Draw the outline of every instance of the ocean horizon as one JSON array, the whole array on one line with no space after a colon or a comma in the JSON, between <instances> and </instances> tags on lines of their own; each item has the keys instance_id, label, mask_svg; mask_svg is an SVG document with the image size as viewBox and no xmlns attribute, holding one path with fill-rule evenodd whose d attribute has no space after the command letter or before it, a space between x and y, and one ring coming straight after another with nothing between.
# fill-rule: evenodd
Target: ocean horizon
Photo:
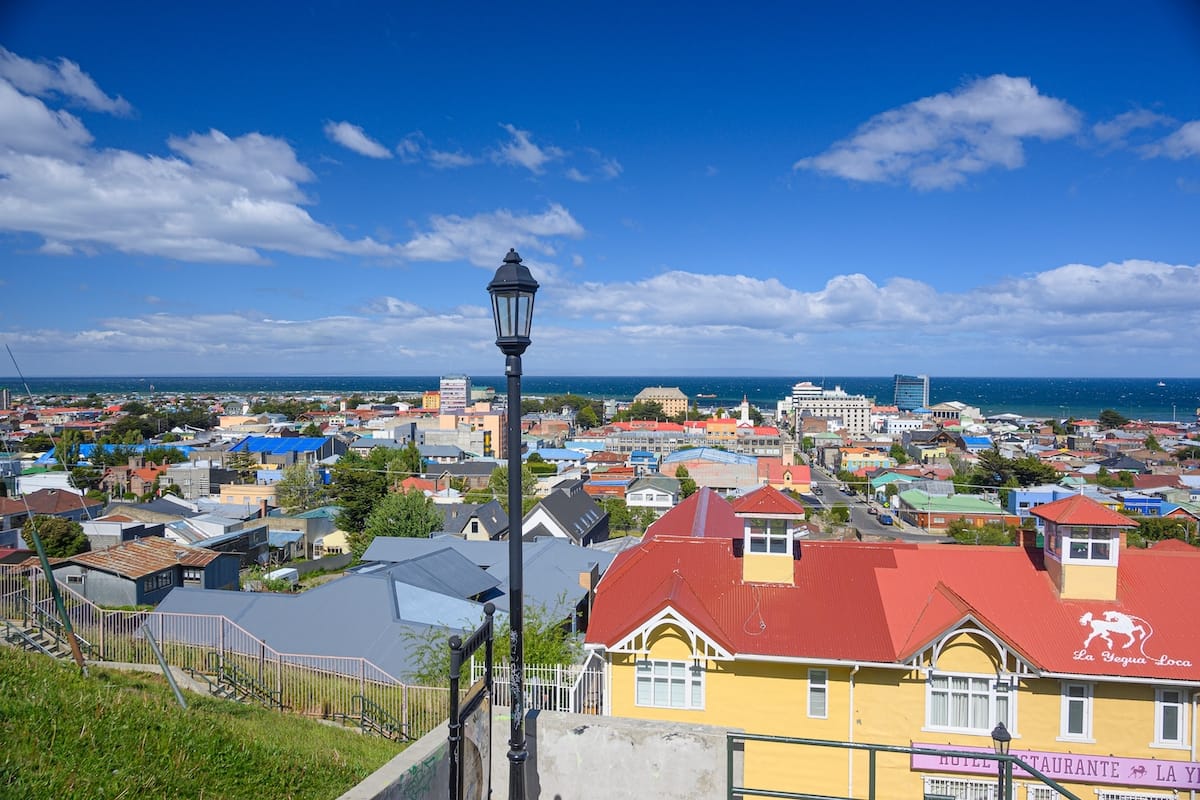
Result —
<instances>
[{"instance_id":1,"label":"ocean horizon","mask_svg":"<svg viewBox=\"0 0 1200 800\"><path fill-rule=\"evenodd\" d=\"M984 414L1013 413L1037 417L1093 417L1108 408L1135 419L1194 421L1200 406L1200 378L1096 378L948 377L930 376L930 403L957 400L980 408ZM283 395L411 394L438 388L440 376L149 376L27 377L23 383L18 376L0 377L0 388L8 388L15 400L28 396L101 395L136 396L162 394L230 396ZM553 376L525 375L522 379L522 393L529 398L571 393L599 399L630 400L646 386L673 386L705 406L729 407L740 403L744 397L761 409L773 411L778 400L790 395L792 385L807 380L827 388L841 387L845 392L873 397L879 405L892 404L894 376ZM503 375L471 376L474 387L490 386L503 393L506 383Z\"/></svg>"}]
</instances>

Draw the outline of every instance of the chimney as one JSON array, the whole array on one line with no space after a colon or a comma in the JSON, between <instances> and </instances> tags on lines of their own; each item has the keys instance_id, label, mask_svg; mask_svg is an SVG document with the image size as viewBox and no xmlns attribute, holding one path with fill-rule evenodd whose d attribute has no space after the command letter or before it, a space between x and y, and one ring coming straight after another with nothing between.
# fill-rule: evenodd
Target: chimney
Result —
<instances>
[{"instance_id":1,"label":"chimney","mask_svg":"<svg viewBox=\"0 0 1200 800\"><path fill-rule=\"evenodd\" d=\"M265 519L268 515L268 504L265 498L260 501L260 518Z\"/></svg>"},{"instance_id":2,"label":"chimney","mask_svg":"<svg viewBox=\"0 0 1200 800\"><path fill-rule=\"evenodd\" d=\"M1037 549L1037 530L1033 528L1019 528L1016 534L1016 542L1018 546L1028 550Z\"/></svg>"}]
</instances>

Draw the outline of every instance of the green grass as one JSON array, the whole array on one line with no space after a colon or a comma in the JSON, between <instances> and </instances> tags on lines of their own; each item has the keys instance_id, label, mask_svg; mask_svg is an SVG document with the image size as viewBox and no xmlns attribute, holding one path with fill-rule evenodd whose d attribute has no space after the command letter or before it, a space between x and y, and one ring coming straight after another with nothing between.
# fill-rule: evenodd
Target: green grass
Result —
<instances>
[{"instance_id":1,"label":"green grass","mask_svg":"<svg viewBox=\"0 0 1200 800\"><path fill-rule=\"evenodd\" d=\"M398 753L403 746L287 714L187 693L188 711L180 708L161 676L94 669L86 679L71 665L0 646L0 797L55 800L62 798L208 798L212 800L310 798L335 799Z\"/></svg>"}]
</instances>

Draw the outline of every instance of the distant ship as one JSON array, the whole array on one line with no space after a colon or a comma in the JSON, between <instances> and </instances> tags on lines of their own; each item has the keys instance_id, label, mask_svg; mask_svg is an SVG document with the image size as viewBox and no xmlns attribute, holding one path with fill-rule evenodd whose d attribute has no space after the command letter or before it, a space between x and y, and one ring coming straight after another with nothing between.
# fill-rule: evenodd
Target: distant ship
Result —
<instances>
[{"instance_id":1,"label":"distant ship","mask_svg":"<svg viewBox=\"0 0 1200 800\"><path fill-rule=\"evenodd\" d=\"M695 396L698 398L714 398L717 396L714 394L710 394L700 393Z\"/></svg>"},{"instance_id":2,"label":"distant ship","mask_svg":"<svg viewBox=\"0 0 1200 800\"><path fill-rule=\"evenodd\" d=\"M1160 380L1156 385L1159 387L1164 387L1166 386L1165 382L1164 382Z\"/></svg>"}]
</instances>

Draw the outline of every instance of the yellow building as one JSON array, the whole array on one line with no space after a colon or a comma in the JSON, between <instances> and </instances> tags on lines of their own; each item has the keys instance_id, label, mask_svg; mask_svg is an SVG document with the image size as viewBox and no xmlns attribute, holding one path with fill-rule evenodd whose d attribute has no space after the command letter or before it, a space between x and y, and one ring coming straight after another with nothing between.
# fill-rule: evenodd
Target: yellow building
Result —
<instances>
[{"instance_id":1,"label":"yellow building","mask_svg":"<svg viewBox=\"0 0 1200 800\"><path fill-rule=\"evenodd\" d=\"M647 387L640 391L634 398L634 402L646 403L651 402L659 403L667 417L677 416L684 413L688 407L688 397L677 387L668 387L656 386L654 387Z\"/></svg>"},{"instance_id":2,"label":"yellow building","mask_svg":"<svg viewBox=\"0 0 1200 800\"><path fill-rule=\"evenodd\" d=\"M273 484L222 484L219 488L219 499L222 504L260 505L264 503L273 507L277 505L277 487Z\"/></svg>"},{"instance_id":3,"label":"yellow building","mask_svg":"<svg viewBox=\"0 0 1200 800\"><path fill-rule=\"evenodd\" d=\"M609 662L608 709L613 715L730 726L752 733L862 743L991 751L991 732L1001 722L1012 733L1012 752L1081 797L1115 800L1167 799L1200 787L1194 726L1200 687L1200 637L1193 619L1200 551L1176 541L1147 550L1125 549L1122 532L1134 523L1079 495L1037 508L1046 525L1045 547L979 547L798 541L793 523L747 513L739 516L716 494L702 490L655 523L640 546L621 553L598 586L587 642ZM744 786L822 795L864 797L871 777L867 753L748 741L744 757ZM879 756L875 776L878 797L895 798L936 794L971 800L994 797L997 766L988 760ZM1044 784L1018 773L1013 797L1046 800L1055 796Z\"/></svg>"}]
</instances>

